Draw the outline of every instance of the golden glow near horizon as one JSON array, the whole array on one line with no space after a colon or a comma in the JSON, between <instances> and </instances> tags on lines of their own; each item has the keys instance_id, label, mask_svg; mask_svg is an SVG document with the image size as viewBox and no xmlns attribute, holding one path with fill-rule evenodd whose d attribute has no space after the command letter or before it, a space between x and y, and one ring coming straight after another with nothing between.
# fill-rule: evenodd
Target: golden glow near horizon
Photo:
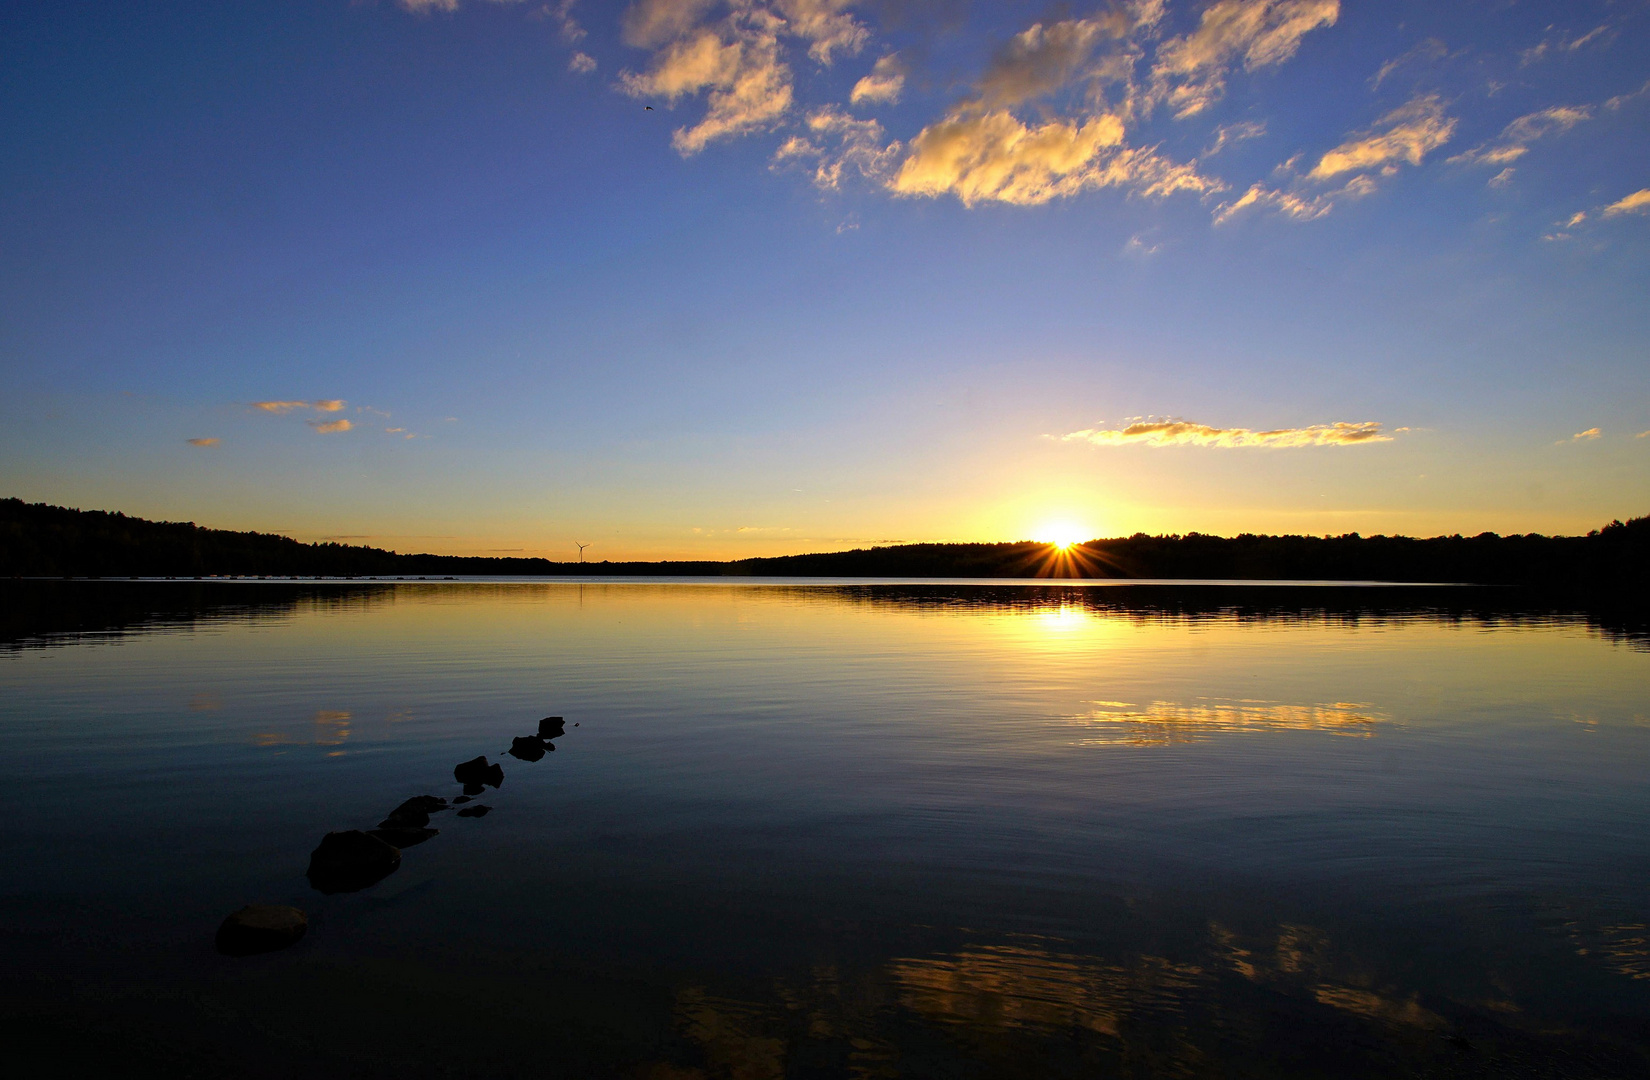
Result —
<instances>
[{"instance_id":1,"label":"golden glow near horizon","mask_svg":"<svg viewBox=\"0 0 1650 1080\"><path fill-rule=\"evenodd\" d=\"M1089 538L1086 528L1066 520L1047 523L1037 530L1034 538L1061 550L1066 550Z\"/></svg>"}]
</instances>

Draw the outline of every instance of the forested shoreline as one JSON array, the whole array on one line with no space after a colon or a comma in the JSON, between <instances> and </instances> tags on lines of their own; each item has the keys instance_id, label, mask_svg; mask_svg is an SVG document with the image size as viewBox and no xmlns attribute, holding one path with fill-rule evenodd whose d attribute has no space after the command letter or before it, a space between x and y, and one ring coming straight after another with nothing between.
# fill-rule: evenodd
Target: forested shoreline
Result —
<instances>
[{"instance_id":1,"label":"forested shoreline","mask_svg":"<svg viewBox=\"0 0 1650 1080\"><path fill-rule=\"evenodd\" d=\"M157 522L113 512L87 511L0 499L0 575L11 577L123 577L461 575L621 575L1005 578L1130 578L1440 582L1536 586L1568 590L1642 592L1650 581L1650 516L1612 522L1583 536L1497 535L1416 538L1397 536L1145 535L1095 540L1062 551L1038 542L915 544L731 561L559 562L543 559L404 554L373 547L330 543L307 544L281 535L206 528L192 523Z\"/></svg>"}]
</instances>

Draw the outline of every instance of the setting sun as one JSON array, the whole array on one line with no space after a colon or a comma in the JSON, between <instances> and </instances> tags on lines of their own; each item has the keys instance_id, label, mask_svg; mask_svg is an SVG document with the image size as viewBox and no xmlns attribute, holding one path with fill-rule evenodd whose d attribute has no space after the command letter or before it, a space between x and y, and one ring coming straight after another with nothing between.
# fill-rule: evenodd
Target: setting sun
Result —
<instances>
[{"instance_id":1,"label":"setting sun","mask_svg":"<svg viewBox=\"0 0 1650 1080\"><path fill-rule=\"evenodd\" d=\"M1078 544L1086 539L1084 527L1067 522L1056 522L1045 525L1037 531L1036 538L1057 548L1066 549Z\"/></svg>"}]
</instances>

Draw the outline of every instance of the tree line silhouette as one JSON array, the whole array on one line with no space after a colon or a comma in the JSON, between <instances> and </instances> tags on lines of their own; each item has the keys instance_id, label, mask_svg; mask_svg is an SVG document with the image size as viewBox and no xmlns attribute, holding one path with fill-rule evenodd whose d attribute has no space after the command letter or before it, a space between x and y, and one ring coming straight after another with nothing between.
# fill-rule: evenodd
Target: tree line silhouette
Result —
<instances>
[{"instance_id":1,"label":"tree line silhouette","mask_svg":"<svg viewBox=\"0 0 1650 1080\"><path fill-rule=\"evenodd\" d=\"M1603 593L1643 592L1650 580L1650 516L1612 522L1583 536L1497 535L1431 537L1262 535L1222 537L1196 533L1099 539L1061 550L1038 542L914 544L730 561L560 562L539 558L481 557L410 554L332 542L307 544L281 535L211 529L188 523L156 522L112 512L70 509L12 499L0 500L0 576L105 577L513 575L615 575L1006 578L1011 577L1392 581L1522 585Z\"/></svg>"}]
</instances>

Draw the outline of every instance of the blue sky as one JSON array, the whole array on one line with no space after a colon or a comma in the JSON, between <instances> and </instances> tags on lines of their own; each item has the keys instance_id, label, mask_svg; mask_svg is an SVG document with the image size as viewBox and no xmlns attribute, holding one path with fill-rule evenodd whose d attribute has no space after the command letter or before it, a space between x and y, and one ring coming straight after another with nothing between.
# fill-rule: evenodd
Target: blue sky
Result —
<instances>
[{"instance_id":1,"label":"blue sky","mask_svg":"<svg viewBox=\"0 0 1650 1080\"><path fill-rule=\"evenodd\" d=\"M911 541L1163 532L1575 532L1650 506L1650 3L1300 0L1043 4L811 0L540 4L488 0L9 4L0 15L0 147L0 490L26 499L421 550L569 555L576 537L597 557L733 556Z\"/></svg>"}]
</instances>

